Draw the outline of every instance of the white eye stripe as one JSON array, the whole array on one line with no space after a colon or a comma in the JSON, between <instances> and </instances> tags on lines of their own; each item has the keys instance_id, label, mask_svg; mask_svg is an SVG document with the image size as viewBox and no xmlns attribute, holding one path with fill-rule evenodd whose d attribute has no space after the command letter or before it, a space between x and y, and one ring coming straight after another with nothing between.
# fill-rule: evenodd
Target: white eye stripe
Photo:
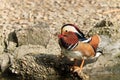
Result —
<instances>
[{"instance_id":1,"label":"white eye stripe","mask_svg":"<svg viewBox=\"0 0 120 80\"><path fill-rule=\"evenodd\" d=\"M66 31L78 32L73 26L67 26L62 29L65 31L68 30Z\"/></svg>"},{"instance_id":2,"label":"white eye stripe","mask_svg":"<svg viewBox=\"0 0 120 80\"><path fill-rule=\"evenodd\" d=\"M67 31L71 31L76 33L80 35L79 36L83 37L83 35L77 31L75 27L68 25L70 26L67 26L63 28L65 33L66 29Z\"/></svg>"}]
</instances>

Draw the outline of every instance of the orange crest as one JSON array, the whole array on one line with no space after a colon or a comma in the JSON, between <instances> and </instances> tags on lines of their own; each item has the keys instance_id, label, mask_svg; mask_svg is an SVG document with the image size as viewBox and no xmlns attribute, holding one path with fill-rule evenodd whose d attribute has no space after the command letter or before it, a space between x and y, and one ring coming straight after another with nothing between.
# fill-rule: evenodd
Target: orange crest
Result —
<instances>
[{"instance_id":1,"label":"orange crest","mask_svg":"<svg viewBox=\"0 0 120 80\"><path fill-rule=\"evenodd\" d=\"M91 38L93 39L89 42L92 47L96 50L98 46L98 45L100 42L100 37L97 35L95 35Z\"/></svg>"}]
</instances>

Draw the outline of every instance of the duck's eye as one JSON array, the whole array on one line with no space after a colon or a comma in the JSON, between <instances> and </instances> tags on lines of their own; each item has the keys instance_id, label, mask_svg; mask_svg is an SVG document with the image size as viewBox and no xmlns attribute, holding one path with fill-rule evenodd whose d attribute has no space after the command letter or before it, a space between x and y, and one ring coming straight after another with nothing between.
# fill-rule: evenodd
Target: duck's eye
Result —
<instances>
[{"instance_id":1,"label":"duck's eye","mask_svg":"<svg viewBox=\"0 0 120 80\"><path fill-rule=\"evenodd\" d=\"M65 32L68 32L66 29Z\"/></svg>"}]
</instances>

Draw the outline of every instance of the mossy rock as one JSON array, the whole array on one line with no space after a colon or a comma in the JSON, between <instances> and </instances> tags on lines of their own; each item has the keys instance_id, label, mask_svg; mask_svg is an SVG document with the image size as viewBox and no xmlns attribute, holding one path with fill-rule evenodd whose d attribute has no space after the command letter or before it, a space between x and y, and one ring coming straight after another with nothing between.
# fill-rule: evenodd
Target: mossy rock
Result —
<instances>
[{"instance_id":1,"label":"mossy rock","mask_svg":"<svg viewBox=\"0 0 120 80\"><path fill-rule=\"evenodd\" d=\"M112 37L114 41L115 40L120 39L120 32L119 34L120 30L120 25L116 24L111 25L113 26L109 26L99 27L94 27L88 32L87 36L91 36L96 34L108 36L112 39Z\"/></svg>"}]
</instances>

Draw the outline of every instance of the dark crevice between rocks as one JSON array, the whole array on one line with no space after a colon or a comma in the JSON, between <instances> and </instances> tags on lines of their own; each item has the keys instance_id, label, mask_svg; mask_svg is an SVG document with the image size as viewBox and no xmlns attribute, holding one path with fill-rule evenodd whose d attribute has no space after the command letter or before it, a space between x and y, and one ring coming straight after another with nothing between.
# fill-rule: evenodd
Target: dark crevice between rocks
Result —
<instances>
[{"instance_id":1,"label":"dark crevice between rocks","mask_svg":"<svg viewBox=\"0 0 120 80\"><path fill-rule=\"evenodd\" d=\"M4 52L8 52L9 50L8 51L9 42L13 42L16 43L16 47L18 47L18 39L14 30L13 32L9 33L7 41L5 39L4 42L5 49L4 47Z\"/></svg>"},{"instance_id":2,"label":"dark crevice between rocks","mask_svg":"<svg viewBox=\"0 0 120 80\"><path fill-rule=\"evenodd\" d=\"M8 69L6 69L5 72L3 72L0 76L1 77L2 77L6 80L22 80L22 79L21 75L16 75L18 74L13 73Z\"/></svg>"},{"instance_id":3,"label":"dark crevice between rocks","mask_svg":"<svg viewBox=\"0 0 120 80\"><path fill-rule=\"evenodd\" d=\"M18 39L16 35L15 31L11 32L8 36L8 41L12 41L12 42L16 43L16 47L18 47Z\"/></svg>"},{"instance_id":4,"label":"dark crevice between rocks","mask_svg":"<svg viewBox=\"0 0 120 80\"><path fill-rule=\"evenodd\" d=\"M102 27L109 26L113 26L113 23L111 21L101 20L100 22L96 23L97 24L93 27Z\"/></svg>"},{"instance_id":5,"label":"dark crevice between rocks","mask_svg":"<svg viewBox=\"0 0 120 80\"><path fill-rule=\"evenodd\" d=\"M5 49L4 47L4 52L8 52L9 50L8 49L9 43L10 41L16 43L16 47L20 46L18 44L18 39L14 30L13 32L9 33L7 41L5 39L4 42Z\"/></svg>"},{"instance_id":6,"label":"dark crevice between rocks","mask_svg":"<svg viewBox=\"0 0 120 80\"><path fill-rule=\"evenodd\" d=\"M4 47L4 52L7 52L7 46L8 46L6 41L4 39L4 43L5 49Z\"/></svg>"}]
</instances>

